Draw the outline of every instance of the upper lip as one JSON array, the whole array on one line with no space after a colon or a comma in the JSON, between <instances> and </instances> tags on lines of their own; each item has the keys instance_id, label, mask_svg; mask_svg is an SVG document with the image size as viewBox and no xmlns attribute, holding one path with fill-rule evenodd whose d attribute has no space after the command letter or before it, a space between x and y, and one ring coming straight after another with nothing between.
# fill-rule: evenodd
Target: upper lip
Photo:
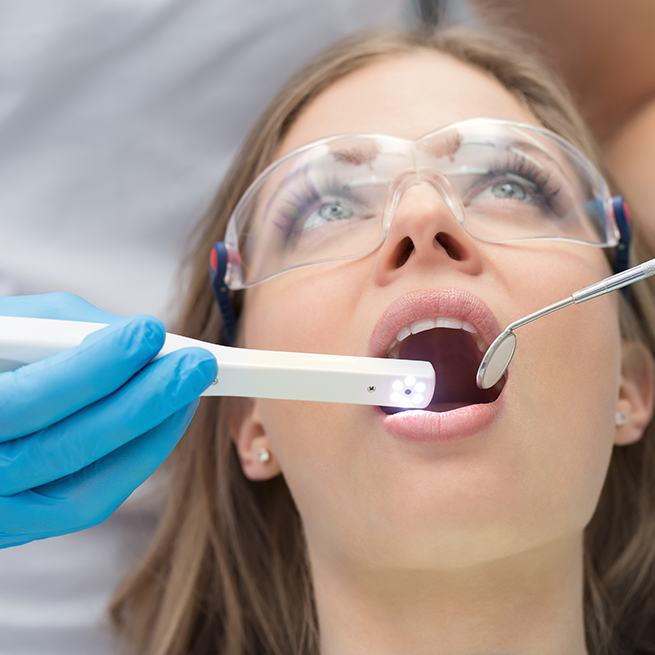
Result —
<instances>
[{"instance_id":1,"label":"upper lip","mask_svg":"<svg viewBox=\"0 0 655 655\"><path fill-rule=\"evenodd\" d=\"M428 318L445 317L455 318L471 323L487 346L494 340L501 330L497 319L487 305L479 298L473 294L456 288L439 288L414 291L397 298L385 311L378 321L372 333L369 343L369 357L386 357L388 350L393 344L397 334L403 327L408 326L415 321Z\"/></svg>"}]
</instances>

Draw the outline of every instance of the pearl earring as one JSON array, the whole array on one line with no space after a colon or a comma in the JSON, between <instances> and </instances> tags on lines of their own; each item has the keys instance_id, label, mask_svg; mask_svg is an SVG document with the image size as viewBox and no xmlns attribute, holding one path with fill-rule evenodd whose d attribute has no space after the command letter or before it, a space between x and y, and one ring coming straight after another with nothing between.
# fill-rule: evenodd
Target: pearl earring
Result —
<instances>
[{"instance_id":1,"label":"pearl earring","mask_svg":"<svg viewBox=\"0 0 655 655\"><path fill-rule=\"evenodd\" d=\"M628 421L628 417L624 412L616 410L615 415L615 422L617 426L621 426L625 425Z\"/></svg>"},{"instance_id":2,"label":"pearl earring","mask_svg":"<svg viewBox=\"0 0 655 655\"><path fill-rule=\"evenodd\" d=\"M262 448L258 450L256 455L259 462L264 463L266 463L270 461L271 457L270 451L266 448Z\"/></svg>"}]
</instances>

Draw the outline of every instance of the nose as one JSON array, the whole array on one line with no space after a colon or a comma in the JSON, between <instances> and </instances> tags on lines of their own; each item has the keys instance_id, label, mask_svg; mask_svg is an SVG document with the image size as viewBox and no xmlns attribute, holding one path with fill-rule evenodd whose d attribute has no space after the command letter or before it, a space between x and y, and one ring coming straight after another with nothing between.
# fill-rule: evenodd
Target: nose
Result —
<instances>
[{"instance_id":1,"label":"nose","mask_svg":"<svg viewBox=\"0 0 655 655\"><path fill-rule=\"evenodd\" d=\"M376 264L376 275L381 284L407 273L407 267L411 267L418 274L426 276L440 269L455 269L461 273L476 275L482 271L482 262L478 242L466 232L458 217L458 208L442 188L426 180L416 180L401 191L394 206L386 239L381 246Z\"/></svg>"}]
</instances>

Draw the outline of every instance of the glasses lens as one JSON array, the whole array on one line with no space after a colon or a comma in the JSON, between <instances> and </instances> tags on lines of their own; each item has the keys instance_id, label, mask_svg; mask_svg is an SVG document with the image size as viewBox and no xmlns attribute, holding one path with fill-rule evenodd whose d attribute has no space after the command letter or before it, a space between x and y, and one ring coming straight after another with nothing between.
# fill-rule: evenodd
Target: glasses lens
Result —
<instances>
[{"instance_id":1,"label":"glasses lens","mask_svg":"<svg viewBox=\"0 0 655 655\"><path fill-rule=\"evenodd\" d=\"M563 239L595 245L612 245L612 234L605 209L609 195L604 181L591 164L576 149L554 135L537 128L486 119L475 119L455 124L415 142L389 137L364 135L329 139L300 149L278 161L256 180L238 206L234 216L244 284L251 285L300 266L361 258L374 251L384 240L383 217L400 179L418 173L426 181L432 173L447 179L458 205L462 207L464 228L475 237L488 242L505 242L524 239Z\"/></svg>"},{"instance_id":2,"label":"glasses lens","mask_svg":"<svg viewBox=\"0 0 655 655\"><path fill-rule=\"evenodd\" d=\"M490 134L475 131L461 134L457 150L440 164L442 173L449 178L461 202L465 215L464 225L471 235L486 241L499 242L538 238L558 238L594 244L604 244L607 240L607 228L603 199L606 194L602 180L589 173L586 161L579 159L574 151L538 132L524 134L519 129L503 127Z\"/></svg>"},{"instance_id":3,"label":"glasses lens","mask_svg":"<svg viewBox=\"0 0 655 655\"><path fill-rule=\"evenodd\" d=\"M239 245L245 283L250 284L280 272L308 264L359 258L375 250L382 241L382 214L390 179L384 171L396 172L403 155L392 147L383 148L376 138L346 138L320 145L284 160L261 180L240 212L246 228L241 230Z\"/></svg>"}]
</instances>

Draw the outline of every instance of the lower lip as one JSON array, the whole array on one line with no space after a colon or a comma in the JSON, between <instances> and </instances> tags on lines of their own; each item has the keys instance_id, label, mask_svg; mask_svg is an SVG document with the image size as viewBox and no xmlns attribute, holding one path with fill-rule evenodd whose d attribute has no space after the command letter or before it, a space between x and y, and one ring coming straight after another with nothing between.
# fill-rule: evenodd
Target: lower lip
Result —
<instances>
[{"instance_id":1,"label":"lower lip","mask_svg":"<svg viewBox=\"0 0 655 655\"><path fill-rule=\"evenodd\" d=\"M418 442L449 442L458 441L474 435L489 426L500 413L504 392L494 402L481 404L474 404L444 412L433 412L421 410L410 410L388 415L379 406L373 409L383 417L383 426L391 435L402 440Z\"/></svg>"}]
</instances>

